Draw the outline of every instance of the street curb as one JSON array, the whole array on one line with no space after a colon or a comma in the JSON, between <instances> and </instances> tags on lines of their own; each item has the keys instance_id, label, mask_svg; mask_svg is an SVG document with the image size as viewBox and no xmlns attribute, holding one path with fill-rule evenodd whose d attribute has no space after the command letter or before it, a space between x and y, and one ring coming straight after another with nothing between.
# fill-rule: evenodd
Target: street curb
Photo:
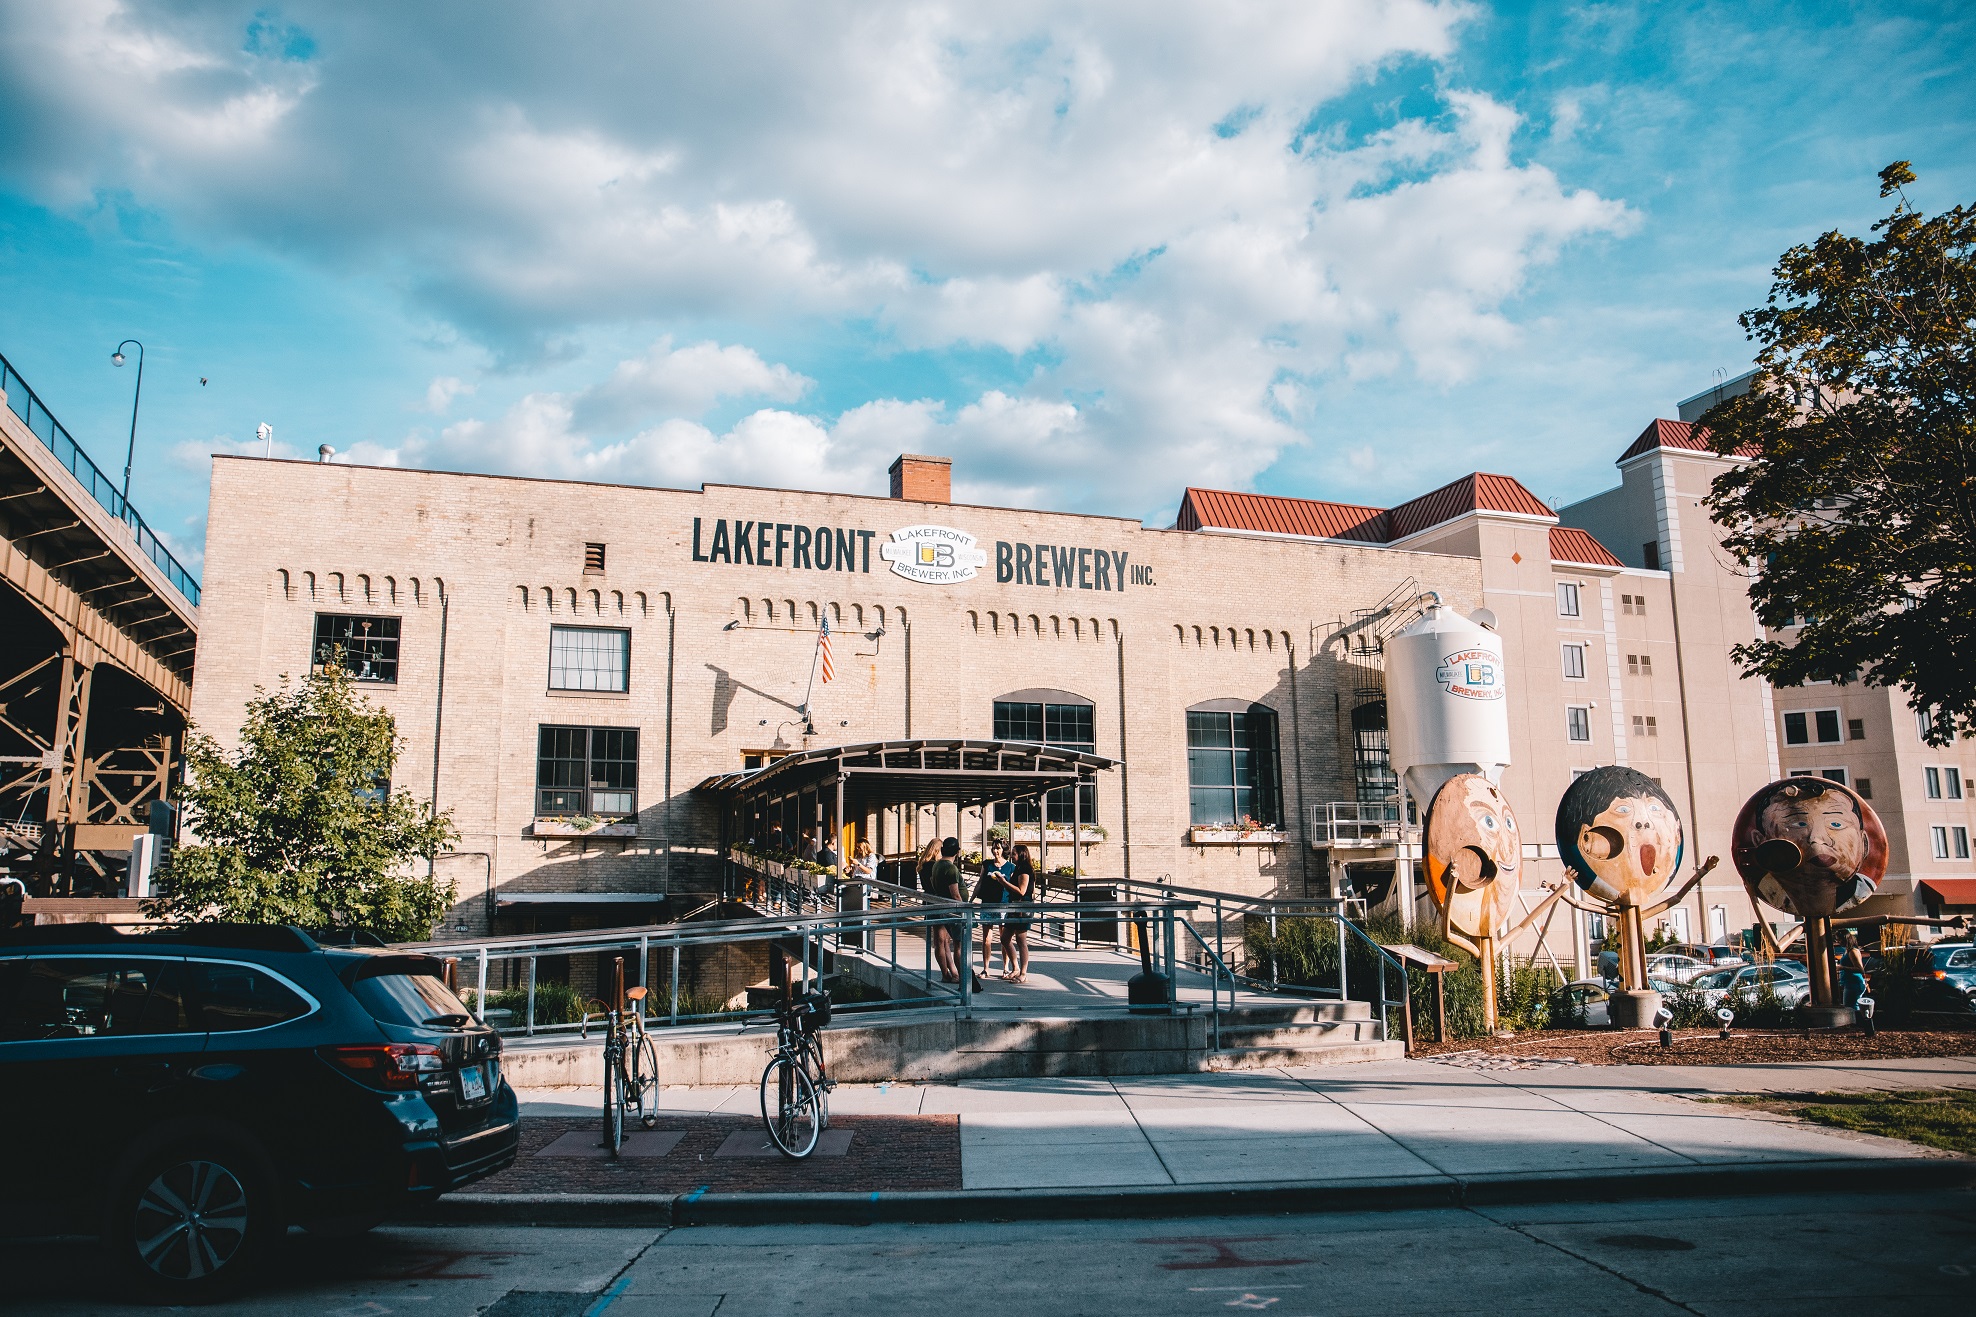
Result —
<instances>
[{"instance_id":1,"label":"street curb","mask_svg":"<svg viewBox=\"0 0 1976 1317\"><path fill-rule=\"evenodd\" d=\"M451 1194L404 1218L404 1223L621 1226L932 1223L1075 1219L1112 1219L1390 1211L1601 1200L1812 1193L1913 1191L1976 1186L1976 1160L1959 1157L1913 1158L1750 1164L1640 1170L1380 1179L1076 1190L1020 1189L851 1193L693 1193L674 1195L533 1194Z\"/></svg>"}]
</instances>

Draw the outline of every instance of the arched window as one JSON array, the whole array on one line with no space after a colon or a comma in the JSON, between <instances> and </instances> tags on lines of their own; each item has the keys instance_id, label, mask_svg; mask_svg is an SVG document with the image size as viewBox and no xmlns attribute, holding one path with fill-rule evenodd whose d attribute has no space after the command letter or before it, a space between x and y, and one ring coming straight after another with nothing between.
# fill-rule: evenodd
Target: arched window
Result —
<instances>
[{"instance_id":1,"label":"arched window","mask_svg":"<svg viewBox=\"0 0 1976 1317\"><path fill-rule=\"evenodd\" d=\"M993 708L994 737L998 740L1031 742L1095 754L1095 710L1091 701L1072 692L1050 689L1031 689L1009 693L995 700ZM1047 818L1052 823L1071 824L1074 815L1084 823L1097 822L1095 786L1081 786L1082 798L1074 807L1069 788L1052 791L1047 795ZM1015 823L1036 824L1041 814L1037 797L1015 801ZM995 821L1008 822L1008 806L996 805Z\"/></svg>"},{"instance_id":2,"label":"arched window","mask_svg":"<svg viewBox=\"0 0 1976 1317\"><path fill-rule=\"evenodd\" d=\"M1238 700L1215 700L1193 706L1186 711L1191 825L1235 825L1248 818L1268 828L1282 826L1281 784L1277 714L1267 706Z\"/></svg>"}]
</instances>

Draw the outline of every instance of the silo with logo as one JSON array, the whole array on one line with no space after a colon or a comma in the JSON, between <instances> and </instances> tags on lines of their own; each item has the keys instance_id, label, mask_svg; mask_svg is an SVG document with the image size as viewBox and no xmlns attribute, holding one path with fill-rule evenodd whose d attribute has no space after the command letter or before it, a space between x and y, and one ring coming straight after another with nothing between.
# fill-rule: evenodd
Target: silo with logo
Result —
<instances>
[{"instance_id":1,"label":"silo with logo","mask_svg":"<svg viewBox=\"0 0 1976 1317\"><path fill-rule=\"evenodd\" d=\"M1383 641L1391 763L1423 815L1443 783L1460 773L1480 773L1496 784L1512 760L1502 643L1487 609L1465 618L1436 603L1417 621Z\"/></svg>"}]
</instances>

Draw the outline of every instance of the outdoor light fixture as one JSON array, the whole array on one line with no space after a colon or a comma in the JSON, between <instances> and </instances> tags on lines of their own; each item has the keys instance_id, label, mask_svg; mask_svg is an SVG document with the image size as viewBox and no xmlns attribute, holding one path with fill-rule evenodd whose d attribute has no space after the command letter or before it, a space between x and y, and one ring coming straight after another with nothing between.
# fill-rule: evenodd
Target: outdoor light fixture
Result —
<instances>
[{"instance_id":1,"label":"outdoor light fixture","mask_svg":"<svg viewBox=\"0 0 1976 1317\"><path fill-rule=\"evenodd\" d=\"M1863 1030L1866 1036L1871 1037L1876 1036L1877 1030L1874 1020L1875 1004L1873 997L1863 994L1856 1003L1857 1008L1861 1014Z\"/></svg>"},{"instance_id":2,"label":"outdoor light fixture","mask_svg":"<svg viewBox=\"0 0 1976 1317\"><path fill-rule=\"evenodd\" d=\"M1662 1049L1671 1049L1673 1039L1671 1028L1674 1013L1663 1004L1656 1012L1653 1018L1653 1025L1659 1032L1660 1045Z\"/></svg>"},{"instance_id":3,"label":"outdoor light fixture","mask_svg":"<svg viewBox=\"0 0 1976 1317\"><path fill-rule=\"evenodd\" d=\"M1719 1037L1725 1041L1731 1037L1731 1028L1734 1018L1734 1011L1726 1006L1717 1009L1715 1013L1721 1023Z\"/></svg>"},{"instance_id":4,"label":"outdoor light fixture","mask_svg":"<svg viewBox=\"0 0 1976 1317\"><path fill-rule=\"evenodd\" d=\"M740 628L741 624L740 619L735 619L726 624L722 629L724 631L732 631Z\"/></svg>"},{"instance_id":5,"label":"outdoor light fixture","mask_svg":"<svg viewBox=\"0 0 1976 1317\"><path fill-rule=\"evenodd\" d=\"M111 358L114 366L120 367L127 361L122 349L126 345L134 345L139 349L127 456L122 489L122 498L127 507L132 466L134 457L135 432L141 395L142 372L144 361L144 345L135 339L127 339L118 345Z\"/></svg>"}]
</instances>

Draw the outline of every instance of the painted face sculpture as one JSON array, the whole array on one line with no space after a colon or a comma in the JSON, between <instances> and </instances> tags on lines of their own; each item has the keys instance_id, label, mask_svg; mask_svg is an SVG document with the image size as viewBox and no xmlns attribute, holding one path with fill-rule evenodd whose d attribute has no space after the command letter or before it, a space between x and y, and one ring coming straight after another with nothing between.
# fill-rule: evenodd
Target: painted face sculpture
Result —
<instances>
[{"instance_id":1,"label":"painted face sculpture","mask_svg":"<svg viewBox=\"0 0 1976 1317\"><path fill-rule=\"evenodd\" d=\"M1502 792L1481 774L1460 774L1443 784L1431 802L1423 830L1423 865L1431 895L1437 906L1448 910L1450 927L1471 937L1493 937L1510 917L1520 879L1522 844L1518 824Z\"/></svg>"},{"instance_id":2,"label":"painted face sculpture","mask_svg":"<svg viewBox=\"0 0 1976 1317\"><path fill-rule=\"evenodd\" d=\"M1670 799L1658 784L1636 769L1608 765L1582 775L1571 784L1560 801L1555 824L1560 857L1575 873L1579 888L1614 906L1648 905L1667 887L1679 868L1684 848L1683 824Z\"/></svg>"},{"instance_id":3,"label":"painted face sculpture","mask_svg":"<svg viewBox=\"0 0 1976 1317\"><path fill-rule=\"evenodd\" d=\"M1801 918L1836 915L1874 893L1887 865L1888 845L1883 826L1871 806L1844 785L1814 777L1793 777L1767 785L1750 798L1738 816L1733 835L1732 855L1739 872L1765 902Z\"/></svg>"}]
</instances>

